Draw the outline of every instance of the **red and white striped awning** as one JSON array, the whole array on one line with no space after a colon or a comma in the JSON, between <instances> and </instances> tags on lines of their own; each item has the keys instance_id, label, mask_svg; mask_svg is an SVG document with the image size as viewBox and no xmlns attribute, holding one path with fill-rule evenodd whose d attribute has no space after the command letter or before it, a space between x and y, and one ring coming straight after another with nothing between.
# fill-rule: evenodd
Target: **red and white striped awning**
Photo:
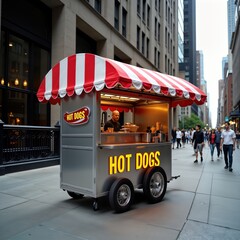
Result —
<instances>
[{"instance_id":1,"label":"red and white striped awning","mask_svg":"<svg viewBox=\"0 0 240 240\"><path fill-rule=\"evenodd\" d=\"M37 95L39 101L44 103L48 101L53 104L60 102L60 99L66 96L80 95L83 92L88 93L95 89L96 91L100 91L105 88L111 89L120 84L125 90L132 87L138 90L146 89L144 90L152 91L157 94L172 97L172 107L179 105L183 107L196 103L198 105L203 104L206 100L206 95L202 90L185 80L177 77L168 75L158 72L138 67L102 57L96 55L83 53L85 54L76 54L65 58L56 64L47 74L44 78L38 90Z\"/></svg>"}]
</instances>

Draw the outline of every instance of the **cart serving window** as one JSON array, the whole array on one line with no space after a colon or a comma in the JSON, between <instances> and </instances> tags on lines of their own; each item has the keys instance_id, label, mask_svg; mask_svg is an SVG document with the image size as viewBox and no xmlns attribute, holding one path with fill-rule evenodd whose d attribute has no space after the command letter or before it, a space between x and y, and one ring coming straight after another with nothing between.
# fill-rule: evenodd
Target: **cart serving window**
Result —
<instances>
[{"instance_id":1,"label":"cart serving window","mask_svg":"<svg viewBox=\"0 0 240 240\"><path fill-rule=\"evenodd\" d=\"M205 103L206 97L204 92L184 79L164 74L154 71L134 66L91 54L75 54L62 60L53 67L44 78L37 93L37 97L40 102L60 103L61 115L61 188L67 191L71 197L78 198L86 195L94 198L93 209L98 210L98 198L108 196L111 207L119 212L128 210L132 202L135 188L142 188L150 202L159 202L165 195L167 184L172 178L171 144L168 140L168 135L171 116L169 109L178 105L184 107L194 104L200 105ZM103 131L103 125L110 117L113 110L118 110L122 117L122 129L118 132Z\"/></svg>"}]
</instances>

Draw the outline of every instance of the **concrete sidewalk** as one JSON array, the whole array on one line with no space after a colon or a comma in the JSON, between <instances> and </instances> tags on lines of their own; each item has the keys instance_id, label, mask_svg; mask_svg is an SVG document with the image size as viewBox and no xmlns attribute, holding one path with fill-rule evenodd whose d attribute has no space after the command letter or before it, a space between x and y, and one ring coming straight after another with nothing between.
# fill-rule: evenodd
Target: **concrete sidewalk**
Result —
<instances>
[{"instance_id":1,"label":"concrete sidewalk","mask_svg":"<svg viewBox=\"0 0 240 240\"><path fill-rule=\"evenodd\" d=\"M57 166L0 176L0 240L27 240L31 239L38 240L46 239L51 240L59 240L94 239L98 240L119 239L139 239L178 240L209 239L240 240L240 152L238 148L234 153L233 173L223 169L225 165L223 159L210 161L210 150L207 145L204 149L204 163L193 164L194 159L192 146L188 144L185 148L172 150L173 175L181 175L181 177L169 183L166 194L163 201L154 205L147 204L141 191L136 193L136 199L130 211L120 214L115 214L110 208L107 202L102 202L100 211L94 212L92 208L92 198L86 198L79 200L74 200L59 188L59 166Z\"/></svg>"}]
</instances>

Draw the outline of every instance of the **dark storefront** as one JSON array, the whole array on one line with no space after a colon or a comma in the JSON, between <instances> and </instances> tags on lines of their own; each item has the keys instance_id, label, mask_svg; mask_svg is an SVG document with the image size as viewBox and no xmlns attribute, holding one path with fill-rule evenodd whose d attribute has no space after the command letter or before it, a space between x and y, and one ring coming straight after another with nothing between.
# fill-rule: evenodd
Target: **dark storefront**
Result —
<instances>
[{"instance_id":1,"label":"dark storefront","mask_svg":"<svg viewBox=\"0 0 240 240\"><path fill-rule=\"evenodd\" d=\"M7 0L3 0L1 12L1 37L0 60L0 175L8 173L46 166L54 165L59 163L59 127L45 127L50 125L50 106L47 104L40 104L37 99L36 95L39 85L47 71L51 68L51 34L52 10L39 1L21 0L22 1Z\"/></svg>"},{"instance_id":2,"label":"dark storefront","mask_svg":"<svg viewBox=\"0 0 240 240\"><path fill-rule=\"evenodd\" d=\"M50 61L51 45L51 23L51 10L38 1L33 1L23 0L19 1L9 0L2 0L1 37L0 62L0 118L5 124L20 125L39 125L46 126L50 124L50 107L45 104L39 104L36 97L36 92L40 82L45 74L51 67Z\"/></svg>"}]
</instances>

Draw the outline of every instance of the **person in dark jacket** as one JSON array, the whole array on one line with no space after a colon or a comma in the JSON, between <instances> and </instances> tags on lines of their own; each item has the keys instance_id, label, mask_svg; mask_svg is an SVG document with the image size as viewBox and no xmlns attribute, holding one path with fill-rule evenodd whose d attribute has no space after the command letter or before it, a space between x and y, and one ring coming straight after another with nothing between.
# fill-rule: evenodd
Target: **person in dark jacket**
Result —
<instances>
[{"instance_id":1,"label":"person in dark jacket","mask_svg":"<svg viewBox=\"0 0 240 240\"><path fill-rule=\"evenodd\" d=\"M215 133L216 134L215 145L216 143L217 155L217 159L219 159L221 153L222 156L222 151L220 149L221 135L221 129L222 128L218 127Z\"/></svg>"},{"instance_id":2,"label":"person in dark jacket","mask_svg":"<svg viewBox=\"0 0 240 240\"><path fill-rule=\"evenodd\" d=\"M201 125L196 125L196 131L194 132L193 139L193 143L196 159L194 162L195 163L199 162L198 161L198 152L200 153L201 161L202 163L203 159L202 155L204 143L204 135L201 129Z\"/></svg>"},{"instance_id":3,"label":"person in dark jacket","mask_svg":"<svg viewBox=\"0 0 240 240\"><path fill-rule=\"evenodd\" d=\"M104 131L107 131L109 127L110 128L113 128L114 130L114 132L116 132L120 131L121 127L120 123L118 122L119 120L119 115L120 117L119 111L115 110L112 113L112 117L109 121L108 120L104 126Z\"/></svg>"}]
</instances>

